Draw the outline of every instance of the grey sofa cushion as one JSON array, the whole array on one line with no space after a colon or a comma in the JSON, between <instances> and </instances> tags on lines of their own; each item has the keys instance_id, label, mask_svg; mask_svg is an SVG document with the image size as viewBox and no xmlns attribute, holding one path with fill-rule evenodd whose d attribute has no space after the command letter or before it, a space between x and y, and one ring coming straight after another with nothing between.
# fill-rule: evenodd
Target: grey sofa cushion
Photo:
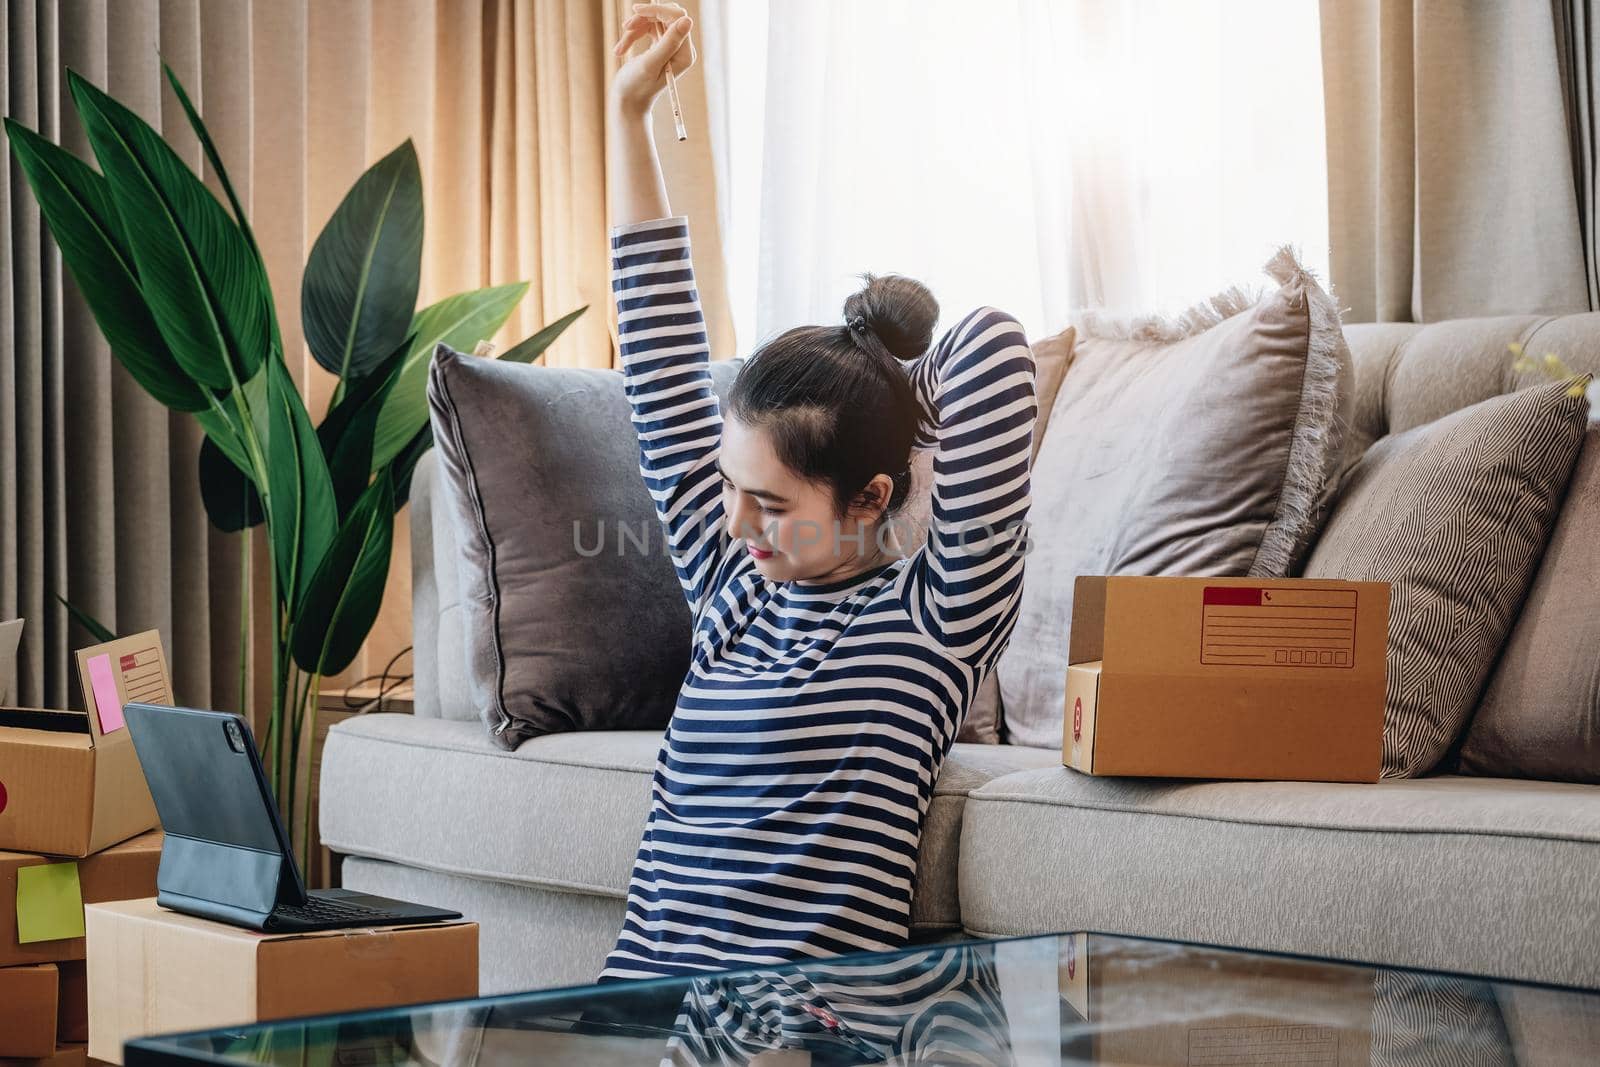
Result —
<instances>
[{"instance_id":1,"label":"grey sofa cushion","mask_svg":"<svg viewBox=\"0 0 1600 1067\"><path fill-rule=\"evenodd\" d=\"M662 741L661 731L605 731L540 735L510 753L492 744L477 724L377 713L348 720L330 729L323 759L321 829L323 841L334 851L493 881L624 898L649 806L650 782ZM924 829L913 906L913 927L952 928L960 925L956 893L957 845L965 798L972 789L1011 771L1060 763L1058 754L1005 746L955 744L937 782ZM537 814L534 818L499 819L505 810Z\"/></svg>"},{"instance_id":2,"label":"grey sofa cushion","mask_svg":"<svg viewBox=\"0 0 1600 1067\"><path fill-rule=\"evenodd\" d=\"M428 391L439 466L439 500L455 530L467 687L496 742L509 749L536 735L555 731L665 727L688 667L692 626L639 465L638 451L620 371L518 365L461 354L441 343L431 364ZM712 362L713 387L725 395L741 360Z\"/></svg>"},{"instance_id":3,"label":"grey sofa cushion","mask_svg":"<svg viewBox=\"0 0 1600 1067\"><path fill-rule=\"evenodd\" d=\"M961 841L960 897L964 926L974 935L1012 935L1083 929L1588 986L1600 985L1600 925L1591 921L1600 873L1600 790L1583 785L1445 776L1374 783L1206 782L1088 777L1062 767L1013 774L976 789L968 799Z\"/></svg>"},{"instance_id":4,"label":"grey sofa cushion","mask_svg":"<svg viewBox=\"0 0 1600 1067\"><path fill-rule=\"evenodd\" d=\"M1380 439L1349 474L1336 507L1304 568L1308 577L1392 582L1383 775L1414 778L1434 770L1459 738L1526 590L1563 496L1584 431L1587 405L1561 382L1483 401L1428 424Z\"/></svg>"},{"instance_id":5,"label":"grey sofa cushion","mask_svg":"<svg viewBox=\"0 0 1600 1067\"><path fill-rule=\"evenodd\" d=\"M1600 425L1588 430L1563 503L1531 588L1466 733L1458 760L1462 773L1600 783Z\"/></svg>"},{"instance_id":6,"label":"grey sofa cushion","mask_svg":"<svg viewBox=\"0 0 1600 1067\"><path fill-rule=\"evenodd\" d=\"M1018 623L998 670L1006 727L1013 743L1060 747L1068 635L1075 578L1092 574L1287 575L1316 531L1322 507L1342 461L1343 433L1353 401L1352 363L1333 302L1285 250L1266 265L1279 287L1259 299L1233 289L1173 321L1155 319L1107 325L1091 319L1079 329L1072 365L1061 385L1033 471L1033 501L1029 519L1032 545Z\"/></svg>"}]
</instances>

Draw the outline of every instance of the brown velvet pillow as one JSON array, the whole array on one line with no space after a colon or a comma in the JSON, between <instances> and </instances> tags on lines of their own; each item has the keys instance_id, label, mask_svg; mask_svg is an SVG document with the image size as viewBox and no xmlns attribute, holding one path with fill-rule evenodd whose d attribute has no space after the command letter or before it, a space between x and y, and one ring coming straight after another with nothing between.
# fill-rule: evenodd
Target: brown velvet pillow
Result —
<instances>
[{"instance_id":1,"label":"brown velvet pillow","mask_svg":"<svg viewBox=\"0 0 1600 1067\"><path fill-rule=\"evenodd\" d=\"M1520 607L1566 488L1584 432L1587 403L1560 382L1488 399L1430 423L1379 439L1350 472L1335 508L1304 569L1307 577L1392 582L1383 776L1418 777L1432 772L1460 737L1511 622Z\"/></svg>"},{"instance_id":2,"label":"brown velvet pillow","mask_svg":"<svg viewBox=\"0 0 1600 1067\"><path fill-rule=\"evenodd\" d=\"M1600 783L1600 426L1589 427L1568 490L1529 593L1465 735L1457 769L1466 774Z\"/></svg>"},{"instance_id":3,"label":"brown velvet pillow","mask_svg":"<svg viewBox=\"0 0 1600 1067\"><path fill-rule=\"evenodd\" d=\"M1068 636L1075 579L1092 574L1288 575L1316 531L1321 503L1340 464L1353 395L1352 365L1333 301L1284 248L1265 266L1278 288L1260 297L1234 288L1176 318L1107 323L1091 317L1079 327L1072 365L1055 400L1049 428L1033 468L1029 555L1018 625L998 668L1007 735L1013 743L1055 748L1061 746Z\"/></svg>"}]
</instances>

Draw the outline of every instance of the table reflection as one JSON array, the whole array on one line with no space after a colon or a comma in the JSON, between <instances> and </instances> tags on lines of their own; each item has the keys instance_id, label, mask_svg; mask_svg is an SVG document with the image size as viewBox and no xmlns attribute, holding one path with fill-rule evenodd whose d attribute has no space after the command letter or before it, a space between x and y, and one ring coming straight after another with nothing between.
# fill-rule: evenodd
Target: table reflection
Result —
<instances>
[{"instance_id":1,"label":"table reflection","mask_svg":"<svg viewBox=\"0 0 1600 1067\"><path fill-rule=\"evenodd\" d=\"M1584 992L1152 941L1080 934L1006 941L931 945L897 956L867 957L419 1008L350 1020L275 1025L188 1039L187 1050L262 1063L492 1067L534 1062L543 1064L798 1067L852 1064L1038 1064L1054 1067L1082 1064L1279 1064L1387 1067L1464 1064L1534 1067L1600 1062L1600 996Z\"/></svg>"}]
</instances>

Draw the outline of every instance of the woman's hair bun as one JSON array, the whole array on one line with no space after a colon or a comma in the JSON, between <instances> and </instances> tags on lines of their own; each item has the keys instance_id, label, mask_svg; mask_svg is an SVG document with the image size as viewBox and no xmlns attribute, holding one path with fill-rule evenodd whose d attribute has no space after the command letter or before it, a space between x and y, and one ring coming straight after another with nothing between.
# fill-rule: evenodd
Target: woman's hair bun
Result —
<instances>
[{"instance_id":1,"label":"woman's hair bun","mask_svg":"<svg viewBox=\"0 0 1600 1067\"><path fill-rule=\"evenodd\" d=\"M939 314L939 306L931 291L917 280L898 274L877 275L864 273L864 288L846 299L844 306L844 320L847 324L859 315L892 355L903 361L914 360L928 350Z\"/></svg>"}]
</instances>

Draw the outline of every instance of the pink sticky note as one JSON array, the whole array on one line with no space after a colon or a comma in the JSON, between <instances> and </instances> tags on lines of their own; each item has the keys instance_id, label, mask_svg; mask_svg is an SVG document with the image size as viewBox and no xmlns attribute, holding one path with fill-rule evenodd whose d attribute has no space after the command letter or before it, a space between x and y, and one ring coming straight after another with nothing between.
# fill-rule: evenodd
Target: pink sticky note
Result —
<instances>
[{"instance_id":1,"label":"pink sticky note","mask_svg":"<svg viewBox=\"0 0 1600 1067\"><path fill-rule=\"evenodd\" d=\"M107 734L125 726L122 705L117 692L108 653L88 658L86 663L102 734Z\"/></svg>"}]
</instances>

